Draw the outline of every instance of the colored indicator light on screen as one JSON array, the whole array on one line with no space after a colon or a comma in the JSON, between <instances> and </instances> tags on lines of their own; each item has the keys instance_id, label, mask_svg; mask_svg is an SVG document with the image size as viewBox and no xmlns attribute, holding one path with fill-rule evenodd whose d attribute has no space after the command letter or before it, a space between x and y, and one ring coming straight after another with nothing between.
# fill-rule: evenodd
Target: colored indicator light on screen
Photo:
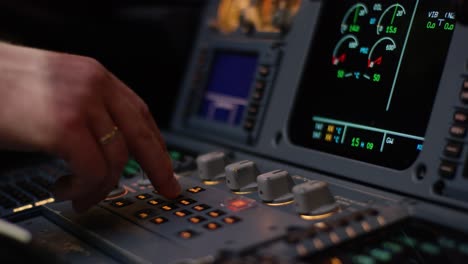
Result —
<instances>
[{"instance_id":1,"label":"colored indicator light on screen","mask_svg":"<svg viewBox=\"0 0 468 264\"><path fill-rule=\"evenodd\" d=\"M337 73L337 78L341 78L340 79L344 78L345 74L346 73L342 70L338 70Z\"/></svg>"},{"instance_id":2,"label":"colored indicator light on screen","mask_svg":"<svg viewBox=\"0 0 468 264\"><path fill-rule=\"evenodd\" d=\"M381 75L379 74L374 74L373 77L373 81L376 82L380 82L381 78Z\"/></svg>"},{"instance_id":3,"label":"colored indicator light on screen","mask_svg":"<svg viewBox=\"0 0 468 264\"><path fill-rule=\"evenodd\" d=\"M359 32L360 30L360 26L358 25L350 25L349 30L349 32Z\"/></svg>"}]
</instances>

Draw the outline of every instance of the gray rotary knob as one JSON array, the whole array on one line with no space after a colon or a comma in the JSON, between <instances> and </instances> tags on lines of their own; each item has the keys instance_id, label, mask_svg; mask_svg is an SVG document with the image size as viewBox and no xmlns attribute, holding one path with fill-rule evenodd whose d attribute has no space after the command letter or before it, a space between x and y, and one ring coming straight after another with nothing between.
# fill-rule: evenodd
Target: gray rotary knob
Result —
<instances>
[{"instance_id":1,"label":"gray rotary knob","mask_svg":"<svg viewBox=\"0 0 468 264\"><path fill-rule=\"evenodd\" d=\"M151 185L151 182L148 177L145 171L141 168L140 167L140 172L139 174L140 178L138 179L137 184L140 186L147 186Z\"/></svg>"},{"instance_id":2,"label":"gray rotary knob","mask_svg":"<svg viewBox=\"0 0 468 264\"><path fill-rule=\"evenodd\" d=\"M246 160L242 160L244 161L237 162L229 165L225 167L226 183L229 189L233 191L243 192L252 191L257 188L257 184L256 179L259 174L256 164L252 161Z\"/></svg>"},{"instance_id":3,"label":"gray rotary knob","mask_svg":"<svg viewBox=\"0 0 468 264\"><path fill-rule=\"evenodd\" d=\"M287 171L281 170L274 171L259 175L257 178L258 189L258 193L260 197L264 202L271 203L279 203L286 202L294 200L293 199L292 189L294 185L294 181Z\"/></svg>"},{"instance_id":4,"label":"gray rotary knob","mask_svg":"<svg viewBox=\"0 0 468 264\"><path fill-rule=\"evenodd\" d=\"M212 152L198 156L196 160L197 168L198 175L200 179L207 181L215 181L225 177L225 168L227 160L225 153L220 151L215 151L217 152Z\"/></svg>"},{"instance_id":5,"label":"gray rotary knob","mask_svg":"<svg viewBox=\"0 0 468 264\"><path fill-rule=\"evenodd\" d=\"M328 183L321 181L317 181L310 181L294 186L292 191L294 195L295 203L296 207L296 211L301 214L312 215L318 215L328 213L336 210L338 206L328 187Z\"/></svg>"}]
</instances>

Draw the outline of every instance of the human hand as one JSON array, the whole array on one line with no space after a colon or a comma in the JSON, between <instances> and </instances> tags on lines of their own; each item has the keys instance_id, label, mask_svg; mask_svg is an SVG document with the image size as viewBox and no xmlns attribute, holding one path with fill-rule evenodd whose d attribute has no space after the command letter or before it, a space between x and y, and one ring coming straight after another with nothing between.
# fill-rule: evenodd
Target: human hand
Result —
<instances>
[{"instance_id":1,"label":"human hand","mask_svg":"<svg viewBox=\"0 0 468 264\"><path fill-rule=\"evenodd\" d=\"M117 185L123 168L131 154L140 164L157 190L163 195L169 198L175 198L180 192L180 187L173 175L171 161L167 153L165 144L147 106L142 99L95 60L90 58L23 47L0 43L0 146L10 149L28 151L43 151L60 157L68 162L73 172L72 176L59 179L55 187L56 196L60 199L71 199L76 211L83 211L100 201ZM112 135L114 130L115 134L103 143L105 135Z\"/></svg>"}]
</instances>

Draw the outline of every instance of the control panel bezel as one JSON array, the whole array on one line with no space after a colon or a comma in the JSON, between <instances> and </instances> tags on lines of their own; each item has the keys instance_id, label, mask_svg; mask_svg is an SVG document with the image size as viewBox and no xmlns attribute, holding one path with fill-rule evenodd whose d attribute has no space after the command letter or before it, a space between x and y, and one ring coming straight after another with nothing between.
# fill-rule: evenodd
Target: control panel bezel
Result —
<instances>
[{"instance_id":1,"label":"control panel bezel","mask_svg":"<svg viewBox=\"0 0 468 264\"><path fill-rule=\"evenodd\" d=\"M188 85L191 92L190 100L187 107L184 125L185 129L196 131L205 131L201 136L217 137L221 135L234 141L242 143L253 143L257 137L260 131L263 117L272 89L281 55L280 48L275 42L262 40L249 42L237 41L228 41L221 39L213 39L202 44L199 49L195 52L195 59L193 65L193 72L191 76L192 81ZM250 85L250 93L248 99L249 103L245 109L239 126L233 126L219 122L208 120L198 115L198 113L213 65L213 61L214 57L217 52L222 52L240 54L248 54L257 57L257 64L252 83ZM249 112L251 108L255 108L253 112Z\"/></svg>"},{"instance_id":2,"label":"control panel bezel","mask_svg":"<svg viewBox=\"0 0 468 264\"><path fill-rule=\"evenodd\" d=\"M454 31L426 132L424 147L416 160L408 169L396 170L314 150L308 149L292 144L288 139L287 129L290 116L308 54L308 50L313 40L322 5L320 1L304 1L289 33L282 43L281 67L278 67L274 86L262 124L262 129L257 136L256 144L248 145L221 134L211 133L201 138L210 142L253 153L299 166L310 170L359 183L421 198L461 208L468 209L468 179L463 176L466 148L455 162L458 168L452 179L441 177L439 172L441 160L445 159L444 148L450 136L449 131L453 121L454 108L467 106L460 100L461 87L467 71L468 49L468 27L458 23ZM199 137L203 130L193 128L188 131L179 113L173 121L173 132ZM183 86L183 96L179 102L177 112L182 113L187 110L186 105L189 99L188 85ZM202 45L210 41L210 30L203 23L196 51ZM243 39L244 45L256 42L252 39ZM224 42L235 42L240 40L225 38ZM465 145L468 141L466 138L457 140ZM207 8L207 12L214 10L212 6ZM421 45L431 45L422 41ZM193 71L192 64L189 72Z\"/></svg>"}]
</instances>

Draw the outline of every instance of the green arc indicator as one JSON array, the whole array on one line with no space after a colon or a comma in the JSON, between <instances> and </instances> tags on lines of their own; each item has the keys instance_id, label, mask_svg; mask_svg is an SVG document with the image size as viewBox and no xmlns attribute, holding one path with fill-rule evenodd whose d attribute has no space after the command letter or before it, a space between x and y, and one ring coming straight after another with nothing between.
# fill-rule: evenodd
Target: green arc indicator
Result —
<instances>
[{"instance_id":1,"label":"green arc indicator","mask_svg":"<svg viewBox=\"0 0 468 264\"><path fill-rule=\"evenodd\" d=\"M394 10L390 23L390 25L393 25L396 17L406 15L406 10L402 5L397 3L390 6L383 12L378 21L377 26L377 35L380 35L384 30L384 28L382 24L383 19L389 11L390 12L393 8ZM400 15L398 12L399 8L400 9L402 13Z\"/></svg>"},{"instance_id":2,"label":"green arc indicator","mask_svg":"<svg viewBox=\"0 0 468 264\"><path fill-rule=\"evenodd\" d=\"M357 24L357 20L359 16L363 16L368 14L368 9L366 5L362 3L358 3L354 5L353 5L345 14L341 23L341 33L343 34L348 30L349 26L347 22L352 13L354 12L353 23L355 25Z\"/></svg>"}]
</instances>

